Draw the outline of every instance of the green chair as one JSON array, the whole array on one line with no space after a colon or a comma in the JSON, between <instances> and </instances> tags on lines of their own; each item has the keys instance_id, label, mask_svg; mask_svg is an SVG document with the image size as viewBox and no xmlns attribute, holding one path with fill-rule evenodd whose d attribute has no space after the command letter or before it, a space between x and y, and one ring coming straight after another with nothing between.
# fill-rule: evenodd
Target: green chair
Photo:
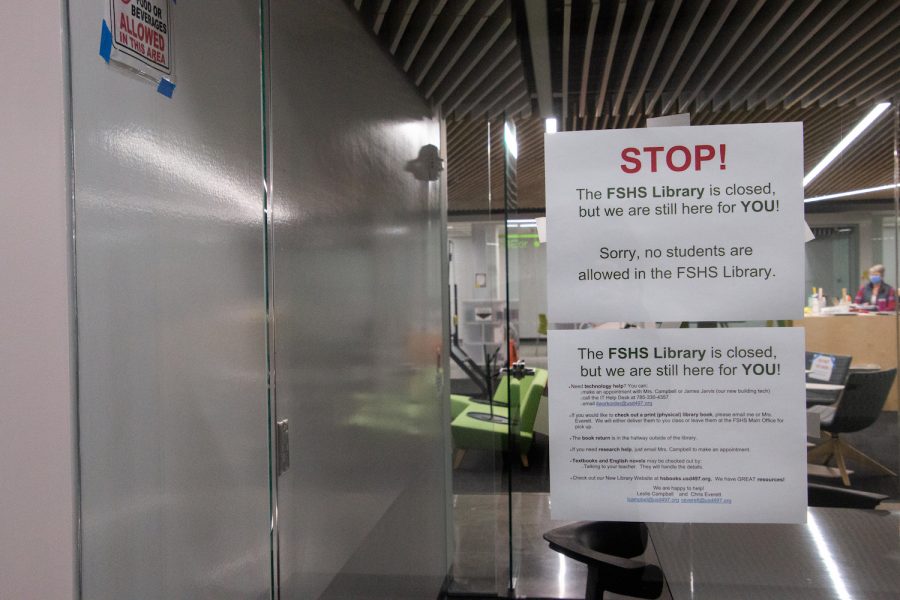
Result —
<instances>
[{"instance_id":1,"label":"green chair","mask_svg":"<svg viewBox=\"0 0 900 600\"><path fill-rule=\"evenodd\" d=\"M451 420L456 419L469 405L472 398L462 395L452 394L450 395L451 407Z\"/></svg>"},{"instance_id":2,"label":"green chair","mask_svg":"<svg viewBox=\"0 0 900 600\"><path fill-rule=\"evenodd\" d=\"M483 399L478 399L468 396L456 394L450 394L451 406L451 418L455 419L466 409L473 405L480 406L485 411L489 411L488 405L488 401ZM492 401L496 405L498 404L504 406L508 406L508 391L507 376L504 375L499 382L493 396ZM521 380L520 385L527 385L533 376L528 376Z\"/></svg>"},{"instance_id":3,"label":"green chair","mask_svg":"<svg viewBox=\"0 0 900 600\"><path fill-rule=\"evenodd\" d=\"M493 411L489 406L472 403L454 418L451 427L455 447L454 468L459 467L467 449L497 450L506 450L510 432L512 433L516 449L524 466L528 468L528 453L533 441L533 428L542 395L547 385L548 375L547 370L535 369L535 375L523 378L521 381L513 379L509 386L511 403L506 406L493 405ZM499 423L488 420L491 414L502 418L505 422ZM501 382L500 389L507 390L505 377ZM516 418L510 419L510 407L512 407ZM517 414L515 409L518 404Z\"/></svg>"}]
</instances>

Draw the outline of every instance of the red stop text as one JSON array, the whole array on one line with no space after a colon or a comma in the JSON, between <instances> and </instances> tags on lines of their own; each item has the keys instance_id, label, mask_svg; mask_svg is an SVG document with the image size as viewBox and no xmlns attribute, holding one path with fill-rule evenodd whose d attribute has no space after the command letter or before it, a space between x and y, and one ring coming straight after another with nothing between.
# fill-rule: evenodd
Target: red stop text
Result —
<instances>
[{"instance_id":1,"label":"red stop text","mask_svg":"<svg viewBox=\"0 0 900 600\"><path fill-rule=\"evenodd\" d=\"M718 164L719 169L726 170L726 144L718 144L718 147L708 144L697 144L692 146L676 145L668 147L662 146L629 147L622 150L621 155L623 162L620 167L623 172L629 174L640 173L643 169L655 173L664 169L673 172L681 172L689 170L700 171L706 163Z\"/></svg>"}]
</instances>

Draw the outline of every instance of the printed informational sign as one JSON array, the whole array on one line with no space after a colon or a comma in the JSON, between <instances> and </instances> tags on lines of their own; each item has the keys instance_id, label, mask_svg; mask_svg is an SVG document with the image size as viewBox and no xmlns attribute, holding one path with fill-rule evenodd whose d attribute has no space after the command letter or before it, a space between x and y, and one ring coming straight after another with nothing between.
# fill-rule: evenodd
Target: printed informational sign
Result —
<instances>
[{"instance_id":1,"label":"printed informational sign","mask_svg":"<svg viewBox=\"0 0 900 600\"><path fill-rule=\"evenodd\" d=\"M802 328L729 328L725 329L559 330L549 331L549 365L553 380L550 420L550 458L552 518L556 520L596 520L678 522L734 522L803 523L806 515L806 483L804 337Z\"/></svg>"},{"instance_id":2,"label":"printed informational sign","mask_svg":"<svg viewBox=\"0 0 900 600\"><path fill-rule=\"evenodd\" d=\"M808 374L808 379L815 379L821 381L830 381L834 367L836 357L828 355L815 354L811 364L810 370Z\"/></svg>"},{"instance_id":3,"label":"printed informational sign","mask_svg":"<svg viewBox=\"0 0 900 600\"><path fill-rule=\"evenodd\" d=\"M549 318L553 322L660 321L712 321L801 318L802 314L804 270L803 170L802 123L683 127L554 133L545 136Z\"/></svg>"},{"instance_id":4,"label":"printed informational sign","mask_svg":"<svg viewBox=\"0 0 900 600\"><path fill-rule=\"evenodd\" d=\"M112 50L111 59L125 64L143 73L171 78L172 72L172 51L170 41L171 24L168 0L110 0L110 27L112 35Z\"/></svg>"}]
</instances>

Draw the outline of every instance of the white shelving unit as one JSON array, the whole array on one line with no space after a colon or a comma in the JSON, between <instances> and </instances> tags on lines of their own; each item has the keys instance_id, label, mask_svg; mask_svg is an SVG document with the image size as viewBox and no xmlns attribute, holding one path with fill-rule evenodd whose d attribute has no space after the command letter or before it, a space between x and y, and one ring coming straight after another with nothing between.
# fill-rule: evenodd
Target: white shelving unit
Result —
<instances>
[{"instance_id":1,"label":"white shelving unit","mask_svg":"<svg viewBox=\"0 0 900 600\"><path fill-rule=\"evenodd\" d=\"M460 335L462 348L476 362L480 365L483 361L485 349L490 353L504 345L506 321L506 302L502 300L460 300ZM518 309L517 302L513 302L510 307L511 326L516 327L518 318ZM500 355L505 357L505 351L501 349Z\"/></svg>"}]
</instances>

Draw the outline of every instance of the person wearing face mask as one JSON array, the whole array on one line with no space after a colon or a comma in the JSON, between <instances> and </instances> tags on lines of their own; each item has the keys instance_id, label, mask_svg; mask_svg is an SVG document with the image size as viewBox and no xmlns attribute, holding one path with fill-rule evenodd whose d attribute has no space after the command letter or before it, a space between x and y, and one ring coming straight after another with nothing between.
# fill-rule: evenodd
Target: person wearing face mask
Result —
<instances>
[{"instance_id":1,"label":"person wearing face mask","mask_svg":"<svg viewBox=\"0 0 900 600\"><path fill-rule=\"evenodd\" d=\"M862 286L857 293L855 299L855 304L878 306L879 310L888 311L894 311L896 304L895 290L882 280L885 270L883 265L880 264L872 266L869 270L869 282ZM882 302L881 306L878 301Z\"/></svg>"}]
</instances>

